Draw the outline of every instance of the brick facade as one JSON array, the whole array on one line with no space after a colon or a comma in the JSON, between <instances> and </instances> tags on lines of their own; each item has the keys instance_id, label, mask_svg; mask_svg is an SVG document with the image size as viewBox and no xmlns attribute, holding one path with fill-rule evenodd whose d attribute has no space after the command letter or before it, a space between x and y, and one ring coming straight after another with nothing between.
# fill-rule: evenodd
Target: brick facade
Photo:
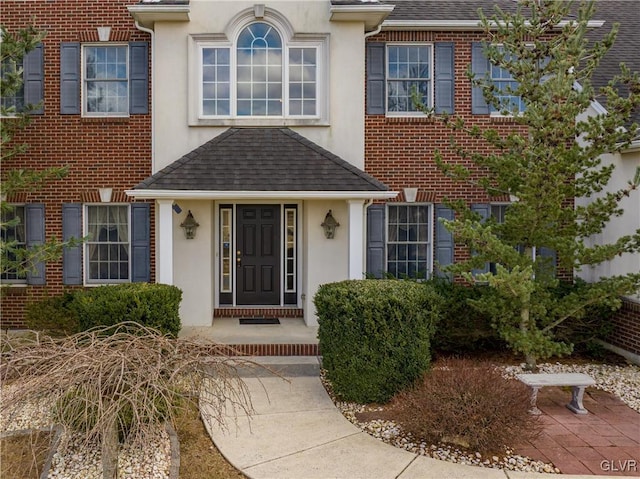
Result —
<instances>
[{"instance_id":1,"label":"brick facade","mask_svg":"<svg viewBox=\"0 0 640 479\"><path fill-rule=\"evenodd\" d=\"M624 298L622 307L611 320L613 325L613 330L606 339L608 343L626 350L640 356L640 302Z\"/></svg>"},{"instance_id":2,"label":"brick facade","mask_svg":"<svg viewBox=\"0 0 640 479\"><path fill-rule=\"evenodd\" d=\"M434 161L435 150L439 150L445 161L455 163L464 162L450 146L451 135L466 147L481 152L489 152L489 145L472 139L466 133L455 133L438 118L412 117L388 117L384 115L365 115L365 171L373 175L394 190L402 191L404 187L419 187L419 193L425 194L430 202L439 203L446 197L453 200L463 199L469 203L483 203L509 200L505 198L489 198L480 188L464 183L457 183L442 175ZM498 129L507 133L518 126L511 119L491 117L487 115L471 115L471 83L466 73L471 62L471 43L482 41L481 35L473 32L383 32L370 38L369 42L453 42L455 55L455 97L454 112L455 116L463 118L467 125Z\"/></svg>"},{"instance_id":3,"label":"brick facade","mask_svg":"<svg viewBox=\"0 0 640 479\"><path fill-rule=\"evenodd\" d=\"M80 0L65 2L3 0L3 24L10 32L31 24L48 34L43 41L44 61L44 115L32 115L32 122L14 141L29 144L27 153L3 161L2 168L4 172L13 168L40 169L50 167L68 166L69 174L62 180L49 182L37 191L24 193L8 200L23 203L44 203L46 238L62 238L62 203L74 203L99 202L97 187L113 187L112 202L130 202L124 192L151 174L151 114L132 115L127 118L84 118L80 115L60 115L60 50L62 42L98 42L97 27L111 26L110 41L129 42L150 42L149 34L137 30L126 6L138 3L134 0ZM46 286L12 286L2 297L2 328L23 327L23 312L25 304L48 295L59 294L64 288L62 281L62 261L46 264ZM153 257L153 236L151 242L151 278L154 278ZM153 230L153 204L151 210L151 235Z\"/></svg>"},{"instance_id":4,"label":"brick facade","mask_svg":"<svg viewBox=\"0 0 640 479\"><path fill-rule=\"evenodd\" d=\"M393 190L402 192L395 201L404 201L403 187L418 187L417 202L442 203L445 198L452 200L463 200L469 204L508 201L507 197L489 197L481 188L465 183L456 182L442 174L435 162L435 151L439 151L445 162L471 167L471 162L460 158L451 146L451 138L469 149L489 153L490 146L461 132L454 132L437 117L396 117L366 114L365 119L365 171L386 184ZM454 66L455 76L454 115L463 119L469 127L476 125L481 128L494 128L502 132L508 132L518 127L512 119L472 114L471 97L471 82L467 75L471 62L471 48L473 42L480 42L483 38L479 32L404 32L386 31L369 38L368 42L454 42ZM461 260L469 256L467 248L461 245L455 245L455 258ZM475 175L480 178L481 172L476 169Z\"/></svg>"}]
</instances>

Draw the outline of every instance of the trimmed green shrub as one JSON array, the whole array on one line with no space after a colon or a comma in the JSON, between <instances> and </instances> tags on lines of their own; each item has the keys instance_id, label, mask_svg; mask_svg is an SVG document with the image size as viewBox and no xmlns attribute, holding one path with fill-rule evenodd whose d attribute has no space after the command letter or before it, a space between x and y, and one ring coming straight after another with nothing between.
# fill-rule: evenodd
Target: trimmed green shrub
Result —
<instances>
[{"instance_id":1,"label":"trimmed green shrub","mask_svg":"<svg viewBox=\"0 0 640 479\"><path fill-rule=\"evenodd\" d=\"M485 295L496 294L493 290L485 286L467 286L442 279L433 279L426 284L433 288L443 297L443 304L442 313L437 325L437 329L432 341L432 347L434 351L459 354L466 354L470 352L503 350L507 347L492 325L492 319L469 305L468 300L476 300Z\"/></svg>"},{"instance_id":2,"label":"trimmed green shrub","mask_svg":"<svg viewBox=\"0 0 640 479\"><path fill-rule=\"evenodd\" d=\"M160 284L138 283L128 283L117 285L109 285L78 291L75 295L70 307L78 317L79 325L81 331L100 326L110 326L126 321L135 322L155 329L162 333L176 338L181 327L179 312L179 307L182 296L182 292L178 287Z\"/></svg>"},{"instance_id":3,"label":"trimmed green shrub","mask_svg":"<svg viewBox=\"0 0 640 479\"><path fill-rule=\"evenodd\" d=\"M398 391L411 384L428 369L430 361L430 342L441 307L441 298L432 288L416 282L393 280L351 280L322 285L314 298L319 324L319 344L323 357L323 366L337 396L345 400L363 403L387 401Z\"/></svg>"},{"instance_id":4,"label":"trimmed green shrub","mask_svg":"<svg viewBox=\"0 0 640 479\"><path fill-rule=\"evenodd\" d=\"M35 302L31 302L26 306L25 321L28 328L33 330L42 331L49 335L56 337L74 334L80 331L78 319L76 315L70 306L74 298L73 292L65 292L63 295L51 297Z\"/></svg>"}]
</instances>

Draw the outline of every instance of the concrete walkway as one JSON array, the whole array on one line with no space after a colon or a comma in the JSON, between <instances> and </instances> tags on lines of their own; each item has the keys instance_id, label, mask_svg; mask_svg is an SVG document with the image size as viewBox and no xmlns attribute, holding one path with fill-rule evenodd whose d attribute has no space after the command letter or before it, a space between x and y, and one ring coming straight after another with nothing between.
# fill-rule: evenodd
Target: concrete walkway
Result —
<instances>
[{"instance_id":1,"label":"concrete walkway","mask_svg":"<svg viewBox=\"0 0 640 479\"><path fill-rule=\"evenodd\" d=\"M264 358L273 369L280 370L285 379L269 376L244 378L250 392L255 412L250 421L244 414L228 413L228 431L223 431L205 420L206 427L215 444L227 460L251 479L466 479L543 479L563 477L558 475L516 472L454 464L414 454L384 443L364 432L348 421L334 406L319 379L319 366L316 358L281 358ZM564 477L594 479L594 475ZM207 417L207 411L203 409L203 416Z\"/></svg>"}]
</instances>

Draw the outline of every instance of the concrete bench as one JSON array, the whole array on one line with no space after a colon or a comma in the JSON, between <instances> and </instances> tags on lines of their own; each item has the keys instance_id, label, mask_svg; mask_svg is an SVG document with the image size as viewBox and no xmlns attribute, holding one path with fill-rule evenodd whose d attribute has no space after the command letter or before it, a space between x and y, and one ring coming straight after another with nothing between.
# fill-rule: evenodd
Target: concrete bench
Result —
<instances>
[{"instance_id":1,"label":"concrete bench","mask_svg":"<svg viewBox=\"0 0 640 479\"><path fill-rule=\"evenodd\" d=\"M531 404L532 408L531 412L534 414L541 414L540 410L536 406L538 390L543 387L548 386L572 386L572 397L571 402L566 405L567 408L576 414L589 414L582 404L584 393L586 387L595 385L595 380L587 374L579 373L540 373L538 374L518 374L517 377L520 381L532 388L532 393Z\"/></svg>"}]
</instances>

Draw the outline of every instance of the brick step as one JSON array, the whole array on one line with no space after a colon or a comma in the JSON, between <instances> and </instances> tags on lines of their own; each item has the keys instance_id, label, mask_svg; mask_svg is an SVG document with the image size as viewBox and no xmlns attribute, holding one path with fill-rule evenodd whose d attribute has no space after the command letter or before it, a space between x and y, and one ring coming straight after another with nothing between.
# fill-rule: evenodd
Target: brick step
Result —
<instances>
[{"instance_id":1,"label":"brick step","mask_svg":"<svg viewBox=\"0 0 640 479\"><path fill-rule=\"evenodd\" d=\"M223 307L214 309L214 318L298 318L304 318L304 310L301 308L286 307L282 308L258 308L236 307Z\"/></svg>"},{"instance_id":2,"label":"brick step","mask_svg":"<svg viewBox=\"0 0 640 479\"><path fill-rule=\"evenodd\" d=\"M228 347L227 354L233 356L319 356L319 349L318 344L229 344L224 346Z\"/></svg>"}]
</instances>

